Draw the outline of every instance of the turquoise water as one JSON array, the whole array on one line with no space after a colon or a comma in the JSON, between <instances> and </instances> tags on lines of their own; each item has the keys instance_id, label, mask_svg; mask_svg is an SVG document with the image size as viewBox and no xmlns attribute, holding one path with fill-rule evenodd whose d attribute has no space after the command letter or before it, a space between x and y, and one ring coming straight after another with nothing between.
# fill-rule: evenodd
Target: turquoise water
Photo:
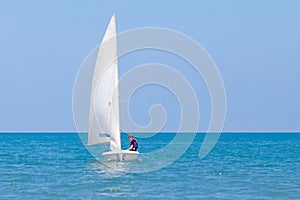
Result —
<instances>
[{"instance_id":1,"label":"turquoise water","mask_svg":"<svg viewBox=\"0 0 300 200\"><path fill-rule=\"evenodd\" d=\"M0 199L131 199L135 198L148 199L180 199L184 198L193 199L300 199L300 133L289 134L252 133L228 133L222 134L217 144L208 156L201 160L198 157L200 146L205 134L198 134L193 143L181 158L169 166L153 172L141 173L129 173L130 169L125 165L133 165L127 163L123 164L123 170L108 169L105 164L95 160L85 148L77 134L54 134L2 133L0 137ZM176 134L159 134L151 138L139 139L140 153L150 152L165 146ZM143 160L137 160L136 166L143 167ZM160 163L159 159L152 163L153 166ZM127 145L126 139L123 146Z\"/></svg>"}]
</instances>

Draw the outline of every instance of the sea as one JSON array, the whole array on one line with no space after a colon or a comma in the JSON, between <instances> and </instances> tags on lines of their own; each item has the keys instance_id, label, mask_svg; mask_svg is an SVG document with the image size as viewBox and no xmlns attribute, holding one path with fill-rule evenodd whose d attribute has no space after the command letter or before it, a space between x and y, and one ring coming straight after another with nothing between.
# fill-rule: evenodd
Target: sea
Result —
<instances>
[{"instance_id":1,"label":"sea","mask_svg":"<svg viewBox=\"0 0 300 200\"><path fill-rule=\"evenodd\" d=\"M137 161L120 163L104 161L100 158L95 158L91 152L82 141L82 135L75 133L0 133L0 199L150 199L296 199L300 199L300 133L222 133L214 147L206 157L199 159L199 153L205 134L199 132L185 150L179 151L184 146L172 142L177 133L161 133L146 137L134 136L138 139L140 156ZM128 144L126 134L122 133L122 148L126 148ZM176 146L174 151L164 152L163 148L171 144ZM150 155L153 152L158 152L148 160L146 155ZM173 162L167 163L166 159L171 157Z\"/></svg>"}]
</instances>

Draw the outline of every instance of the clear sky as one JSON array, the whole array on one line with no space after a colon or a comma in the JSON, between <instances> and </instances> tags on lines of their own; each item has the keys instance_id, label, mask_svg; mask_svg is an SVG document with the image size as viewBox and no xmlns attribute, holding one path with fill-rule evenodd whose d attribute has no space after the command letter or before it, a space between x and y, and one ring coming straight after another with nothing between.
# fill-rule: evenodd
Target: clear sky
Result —
<instances>
[{"instance_id":1,"label":"clear sky","mask_svg":"<svg viewBox=\"0 0 300 200\"><path fill-rule=\"evenodd\" d=\"M13 0L0 2L0 130L44 130L48 131L57 130L66 131L75 130L72 113L72 90L77 71L86 56L101 40L111 16L116 13L118 33L133 28L153 26L173 29L181 32L193 38L205 48L217 65L223 78L227 96L227 114L224 130L229 131L249 130L280 131L300 131L300 11L300 1L274 1L270 0L260 1L251 0L239 1L174 1L141 1L137 0L129 1L98 1L94 0L82 1L60 1L56 0L48 1L20 1ZM142 112L145 108L142 103L138 109L131 104L133 118L139 123L147 123L147 115ZM155 94L159 89L149 86L135 99L147 103L143 97L150 93ZM209 121L209 103L200 104L203 111L202 119L206 125ZM147 53L139 57L151 62L151 55L159 57L154 53ZM170 130L177 126L175 116L167 126ZM127 60L136 58L129 56L119 63L127 64ZM120 73L126 72L130 67L120 69ZM166 56L157 60L166 60L170 57ZM196 94L201 98L201 92ZM177 108L170 107L170 111Z\"/></svg>"}]
</instances>

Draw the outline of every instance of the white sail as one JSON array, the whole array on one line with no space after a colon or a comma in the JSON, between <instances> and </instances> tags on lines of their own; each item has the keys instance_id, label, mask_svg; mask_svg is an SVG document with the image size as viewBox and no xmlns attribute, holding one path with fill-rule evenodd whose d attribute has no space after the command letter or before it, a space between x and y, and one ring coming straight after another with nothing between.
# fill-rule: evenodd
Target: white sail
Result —
<instances>
[{"instance_id":1,"label":"white sail","mask_svg":"<svg viewBox=\"0 0 300 200\"><path fill-rule=\"evenodd\" d=\"M93 76L89 115L88 145L94 145L104 143L110 143L110 151L117 151L121 150L119 119L119 102L118 79L118 71L117 50L116 31L115 16L112 16L101 44L98 53Z\"/></svg>"}]
</instances>

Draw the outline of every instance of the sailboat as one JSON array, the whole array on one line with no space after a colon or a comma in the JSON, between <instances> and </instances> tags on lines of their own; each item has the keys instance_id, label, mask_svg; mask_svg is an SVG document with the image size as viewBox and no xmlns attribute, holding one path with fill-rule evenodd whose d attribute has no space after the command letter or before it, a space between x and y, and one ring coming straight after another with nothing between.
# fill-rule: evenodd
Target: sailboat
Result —
<instances>
[{"instance_id":1,"label":"sailboat","mask_svg":"<svg viewBox=\"0 0 300 200\"><path fill-rule=\"evenodd\" d=\"M102 153L105 160L112 161L132 161L137 159L139 152L135 151L121 150L120 118L119 101L119 89L118 85L119 81L118 76L118 66L117 45L116 30L115 15L113 15L108 26L100 46L98 52L93 75L91 95L89 113L88 146L103 144L109 144L110 151Z\"/></svg>"}]
</instances>

